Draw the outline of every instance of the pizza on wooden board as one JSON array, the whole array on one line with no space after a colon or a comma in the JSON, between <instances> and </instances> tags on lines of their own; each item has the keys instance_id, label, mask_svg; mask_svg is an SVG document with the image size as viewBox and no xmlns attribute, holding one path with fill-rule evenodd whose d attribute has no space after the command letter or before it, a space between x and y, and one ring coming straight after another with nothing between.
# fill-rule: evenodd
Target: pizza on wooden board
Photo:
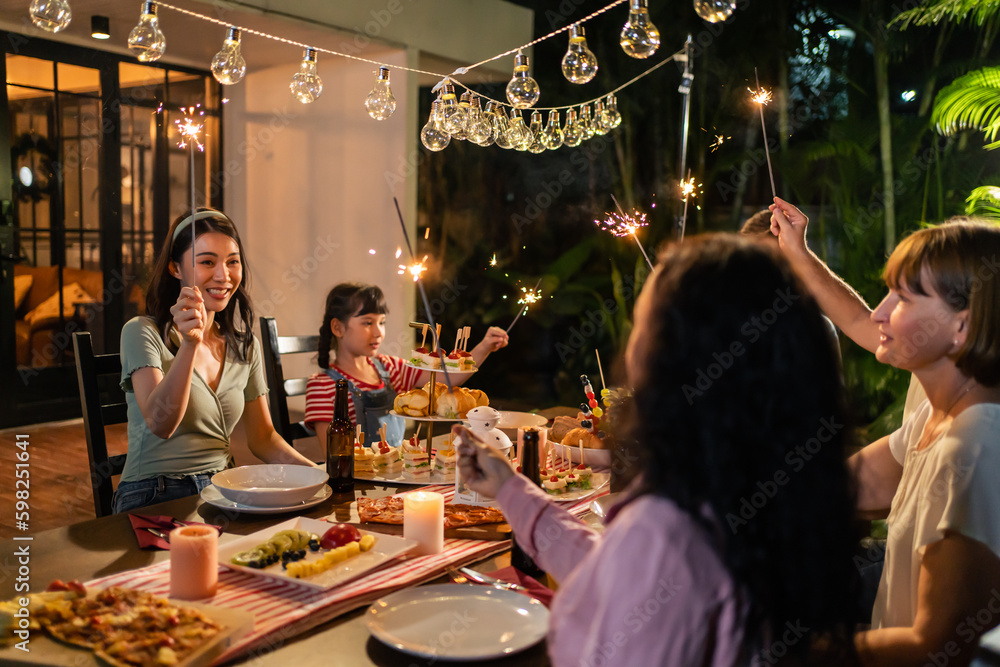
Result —
<instances>
[{"instance_id":1,"label":"pizza on wooden board","mask_svg":"<svg viewBox=\"0 0 1000 667\"><path fill-rule=\"evenodd\" d=\"M220 632L220 626L196 609L179 606L143 591L112 587L86 596L52 601L36 613L40 625L53 637L63 642L92 650L99 658L116 667L178 664Z\"/></svg>"},{"instance_id":2,"label":"pizza on wooden board","mask_svg":"<svg viewBox=\"0 0 1000 667\"><path fill-rule=\"evenodd\" d=\"M463 504L445 504L444 509L444 527L448 529L503 522L504 516L500 510L492 507ZM403 497L390 496L375 499L363 497L357 499L358 511L361 522L383 523L403 525Z\"/></svg>"}]
</instances>

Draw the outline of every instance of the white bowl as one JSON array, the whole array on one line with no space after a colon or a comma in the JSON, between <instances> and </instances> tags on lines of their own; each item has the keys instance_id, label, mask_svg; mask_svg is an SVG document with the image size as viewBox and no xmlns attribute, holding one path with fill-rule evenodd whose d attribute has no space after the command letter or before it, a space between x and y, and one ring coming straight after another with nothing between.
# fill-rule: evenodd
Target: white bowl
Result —
<instances>
[{"instance_id":1,"label":"white bowl","mask_svg":"<svg viewBox=\"0 0 1000 667\"><path fill-rule=\"evenodd\" d=\"M611 450L607 449L583 448L583 463L594 468L610 468L611 464ZM573 463L580 463L580 448L577 446L566 446L557 443L553 445L555 455L564 459L568 458Z\"/></svg>"},{"instance_id":2,"label":"white bowl","mask_svg":"<svg viewBox=\"0 0 1000 667\"><path fill-rule=\"evenodd\" d=\"M303 502L313 497L328 480L328 476L325 470L308 466L279 464L262 464L245 466L224 470L212 476L212 482L224 497L236 503L258 507L287 507Z\"/></svg>"}]
</instances>

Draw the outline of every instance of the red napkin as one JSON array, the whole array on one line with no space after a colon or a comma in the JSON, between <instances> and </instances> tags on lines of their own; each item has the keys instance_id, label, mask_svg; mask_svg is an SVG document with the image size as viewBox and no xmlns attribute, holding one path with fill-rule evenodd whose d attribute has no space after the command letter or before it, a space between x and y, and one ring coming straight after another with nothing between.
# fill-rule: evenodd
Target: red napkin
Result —
<instances>
[{"instance_id":1,"label":"red napkin","mask_svg":"<svg viewBox=\"0 0 1000 667\"><path fill-rule=\"evenodd\" d=\"M512 566L510 566L496 571L484 574L506 582L520 585L528 589L525 594L536 599L548 608L554 595L554 591L542 584L532 577L521 572Z\"/></svg>"},{"instance_id":2,"label":"red napkin","mask_svg":"<svg viewBox=\"0 0 1000 667\"><path fill-rule=\"evenodd\" d=\"M181 526L208 526L216 529L221 534L223 528L215 525L189 521L181 521L166 515L154 515L128 514L129 518L137 539L140 548L148 548L153 547L169 551L170 547L168 542L154 535L144 528L154 528L168 535L175 528Z\"/></svg>"}]
</instances>

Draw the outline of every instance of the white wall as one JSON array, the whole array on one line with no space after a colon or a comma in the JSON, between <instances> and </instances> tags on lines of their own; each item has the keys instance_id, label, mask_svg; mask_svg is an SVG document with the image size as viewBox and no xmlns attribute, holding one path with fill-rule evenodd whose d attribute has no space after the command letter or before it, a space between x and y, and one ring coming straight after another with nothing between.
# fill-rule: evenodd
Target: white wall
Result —
<instances>
[{"instance_id":1,"label":"white wall","mask_svg":"<svg viewBox=\"0 0 1000 667\"><path fill-rule=\"evenodd\" d=\"M319 70L324 82L323 94L316 102L303 106L288 91L289 78L298 69L298 61L248 73L241 85L224 90L230 100L224 111L224 167L231 176L225 190L226 210L241 227L253 278L252 289L257 315L272 315L278 319L279 332L290 335L317 333L322 318L325 296L334 283L354 280L379 285L386 293L390 312L383 352L407 352L413 339L407 324L413 317L413 284L397 274L396 247L405 245L391 196L397 195L413 236L416 218L416 169L406 169L407 148L414 161L418 127L408 117L415 118L416 86L398 71L390 78L398 109L388 120L379 122L369 118L362 102L374 83L373 65L320 56ZM393 64L406 64L408 52L394 49L372 57ZM286 369L287 378L305 375L314 371L311 358ZM395 185L390 191L386 173Z\"/></svg>"}]
</instances>

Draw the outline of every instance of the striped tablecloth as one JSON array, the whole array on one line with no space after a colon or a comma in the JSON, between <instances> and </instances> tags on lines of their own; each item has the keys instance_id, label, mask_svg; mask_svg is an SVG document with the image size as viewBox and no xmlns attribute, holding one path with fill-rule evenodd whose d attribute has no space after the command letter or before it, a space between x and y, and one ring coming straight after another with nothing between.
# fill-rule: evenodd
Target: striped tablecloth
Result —
<instances>
[{"instance_id":1,"label":"striped tablecloth","mask_svg":"<svg viewBox=\"0 0 1000 667\"><path fill-rule=\"evenodd\" d=\"M221 663L244 654L263 654L274 650L297 635L358 607L366 606L386 594L439 577L448 567L458 567L481 560L509 548L509 541L494 541L447 539L442 552L435 555L397 559L386 566L347 584L328 591L317 591L289 581L280 581L220 567L218 592L209 604L243 610L254 614L254 625L251 632L236 642L216 662ZM169 593L170 563L166 561L143 568L96 579L87 583L88 588L102 589L112 585L144 590L166 597ZM593 496L564 506L572 513L578 516L586 512L591 501L607 493L606 487ZM448 503L454 494L454 485L435 485L421 488L442 493Z\"/></svg>"}]
</instances>

